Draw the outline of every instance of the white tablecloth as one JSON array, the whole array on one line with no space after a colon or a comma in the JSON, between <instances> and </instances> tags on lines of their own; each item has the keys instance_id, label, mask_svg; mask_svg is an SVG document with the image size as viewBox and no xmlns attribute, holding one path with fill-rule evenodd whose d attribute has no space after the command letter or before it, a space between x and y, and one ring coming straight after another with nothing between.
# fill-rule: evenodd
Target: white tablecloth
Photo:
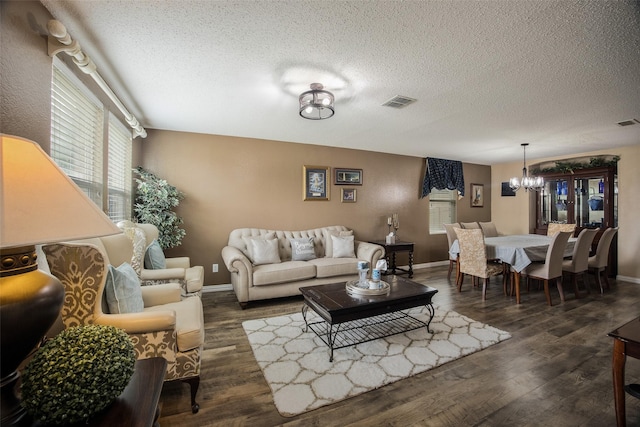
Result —
<instances>
[{"instance_id":1,"label":"white tablecloth","mask_svg":"<svg viewBox=\"0 0 640 427\"><path fill-rule=\"evenodd\" d=\"M547 253L548 247L553 238L545 235L531 234L524 235L513 235L485 238L485 243L487 251L487 258L492 259L499 259L503 262L509 264L515 271L520 272L534 261L544 261ZM570 238L564 253L565 257L571 257L576 238ZM457 257L459 250L459 245L456 239L450 249L450 253L453 257Z\"/></svg>"}]
</instances>

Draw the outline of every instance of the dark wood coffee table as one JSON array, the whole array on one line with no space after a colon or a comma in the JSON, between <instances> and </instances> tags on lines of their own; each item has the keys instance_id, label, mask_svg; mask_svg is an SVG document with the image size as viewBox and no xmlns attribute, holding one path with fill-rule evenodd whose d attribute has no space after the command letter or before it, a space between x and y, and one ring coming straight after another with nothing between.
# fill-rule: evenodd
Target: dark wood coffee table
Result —
<instances>
[{"instance_id":1,"label":"dark wood coffee table","mask_svg":"<svg viewBox=\"0 0 640 427\"><path fill-rule=\"evenodd\" d=\"M333 361L333 350L424 327L430 334L429 326L434 316L432 298L438 290L398 276L386 276L385 281L390 284L390 292L384 295L362 295L348 294L345 287L345 282L299 288L305 300L301 311L305 322L306 330L310 329L327 344L330 350L330 361ZM420 320L402 311L424 305L429 313L428 323ZM307 315L309 307L324 320L314 322L307 321Z\"/></svg>"}]
</instances>

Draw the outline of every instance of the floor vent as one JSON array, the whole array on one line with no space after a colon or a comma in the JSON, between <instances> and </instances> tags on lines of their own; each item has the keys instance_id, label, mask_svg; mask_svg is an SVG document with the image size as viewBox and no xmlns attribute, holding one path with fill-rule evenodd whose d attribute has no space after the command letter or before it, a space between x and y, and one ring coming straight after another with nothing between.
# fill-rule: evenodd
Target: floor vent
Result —
<instances>
[{"instance_id":1,"label":"floor vent","mask_svg":"<svg viewBox=\"0 0 640 427\"><path fill-rule=\"evenodd\" d=\"M627 120L616 123L620 126L627 126L634 125L640 123L640 121L637 119L633 119L631 120Z\"/></svg>"},{"instance_id":2,"label":"floor vent","mask_svg":"<svg viewBox=\"0 0 640 427\"><path fill-rule=\"evenodd\" d=\"M413 103L417 101L416 99L405 96L397 95L394 97L382 104L382 106L386 106L394 108L402 108Z\"/></svg>"}]
</instances>

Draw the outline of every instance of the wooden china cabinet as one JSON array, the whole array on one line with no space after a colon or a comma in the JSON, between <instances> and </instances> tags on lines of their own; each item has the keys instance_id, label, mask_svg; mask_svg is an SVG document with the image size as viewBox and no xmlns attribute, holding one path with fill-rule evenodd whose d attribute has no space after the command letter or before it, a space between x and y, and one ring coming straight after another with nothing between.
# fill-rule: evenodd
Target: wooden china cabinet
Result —
<instances>
[{"instance_id":1,"label":"wooden china cabinet","mask_svg":"<svg viewBox=\"0 0 640 427\"><path fill-rule=\"evenodd\" d=\"M579 169L572 172L561 172L543 173L537 174L544 178L545 182L543 189L538 192L536 199L536 223L535 234L547 234L547 225L552 222L576 224L576 237L583 228L597 228L601 230L595 237L593 245L594 251L604 229L617 226L618 221L617 214L618 193L617 170L616 166ZM610 261L611 272L615 275L617 262L615 240L611 250L612 257Z\"/></svg>"}]
</instances>

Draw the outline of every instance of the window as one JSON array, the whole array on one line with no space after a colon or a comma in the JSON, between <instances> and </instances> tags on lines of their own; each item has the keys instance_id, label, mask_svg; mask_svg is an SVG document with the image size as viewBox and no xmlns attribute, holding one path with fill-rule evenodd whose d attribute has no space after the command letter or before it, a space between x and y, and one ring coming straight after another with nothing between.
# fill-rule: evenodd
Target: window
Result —
<instances>
[{"instance_id":1,"label":"window","mask_svg":"<svg viewBox=\"0 0 640 427\"><path fill-rule=\"evenodd\" d=\"M51 149L51 156L61 168L98 206L102 208L102 199L103 175L102 170L103 158L102 154L103 146L103 107L99 100L88 91L89 90L58 61L54 61L52 90Z\"/></svg>"},{"instance_id":2,"label":"window","mask_svg":"<svg viewBox=\"0 0 640 427\"><path fill-rule=\"evenodd\" d=\"M457 193L458 194L457 190L439 190L433 189L429 195L429 201L430 205L429 212L429 226L430 234L439 234L447 232L442 224L456 222Z\"/></svg>"},{"instance_id":3,"label":"window","mask_svg":"<svg viewBox=\"0 0 640 427\"><path fill-rule=\"evenodd\" d=\"M132 183L131 162L132 164L131 156L132 134L111 112L109 116L108 141L108 213L111 219L115 222L131 218L131 187Z\"/></svg>"},{"instance_id":4,"label":"window","mask_svg":"<svg viewBox=\"0 0 640 427\"><path fill-rule=\"evenodd\" d=\"M70 177L98 206L104 210L114 222L131 218L132 174L132 133L116 116L107 111L99 99L59 60L55 57L53 70L52 95L51 156L56 162ZM105 130L105 120L109 121Z\"/></svg>"}]
</instances>

